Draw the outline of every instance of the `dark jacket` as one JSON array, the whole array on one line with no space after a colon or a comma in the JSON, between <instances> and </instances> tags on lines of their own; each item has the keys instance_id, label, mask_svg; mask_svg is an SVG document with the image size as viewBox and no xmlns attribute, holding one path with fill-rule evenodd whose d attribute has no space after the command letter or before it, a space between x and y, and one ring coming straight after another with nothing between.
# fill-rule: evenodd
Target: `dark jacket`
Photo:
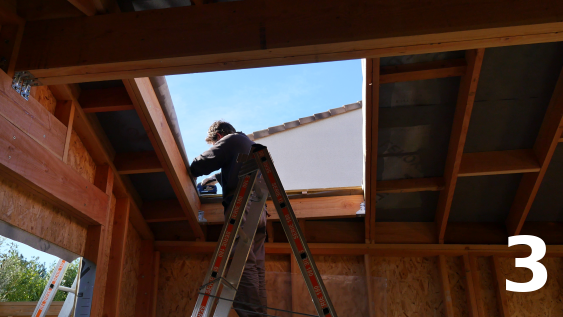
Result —
<instances>
[{"instance_id":1,"label":"dark jacket","mask_svg":"<svg viewBox=\"0 0 563 317\"><path fill-rule=\"evenodd\" d=\"M209 149L194 159L190 167L192 175L196 177L204 175L208 175L214 171L221 169L221 172L217 180L221 185L223 189L223 201L228 204L232 198L236 191L238 180L238 173L242 165L241 163L237 163L238 153L248 154L254 142L249 139L242 131L225 136Z\"/></svg>"}]
</instances>

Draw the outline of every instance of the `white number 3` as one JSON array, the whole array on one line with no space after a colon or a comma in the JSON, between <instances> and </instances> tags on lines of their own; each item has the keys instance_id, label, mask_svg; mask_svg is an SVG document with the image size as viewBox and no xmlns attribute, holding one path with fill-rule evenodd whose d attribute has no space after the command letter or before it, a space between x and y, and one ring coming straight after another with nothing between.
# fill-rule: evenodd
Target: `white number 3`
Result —
<instances>
[{"instance_id":1,"label":"white number 3","mask_svg":"<svg viewBox=\"0 0 563 317\"><path fill-rule=\"evenodd\" d=\"M533 274L533 278L529 282L521 283L514 282L507 279L506 282L506 290L514 292L533 292L543 287L547 281L547 271L544 265L538 262L540 260L546 255L546 245L542 239L531 235L519 235L517 236L512 236L508 238L508 246L510 247L516 245L527 245L531 247L532 252L530 256L526 258L515 258L515 266L527 268L531 270Z\"/></svg>"}]
</instances>

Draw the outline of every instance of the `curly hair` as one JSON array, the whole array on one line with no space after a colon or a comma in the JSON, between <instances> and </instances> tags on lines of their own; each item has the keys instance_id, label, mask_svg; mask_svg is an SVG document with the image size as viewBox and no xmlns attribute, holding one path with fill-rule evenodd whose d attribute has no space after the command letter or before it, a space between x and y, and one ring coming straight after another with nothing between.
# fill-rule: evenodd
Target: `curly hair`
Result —
<instances>
[{"instance_id":1,"label":"curly hair","mask_svg":"<svg viewBox=\"0 0 563 317\"><path fill-rule=\"evenodd\" d=\"M217 134L219 133L223 136L236 132L235 128L229 123L221 120L219 120L212 123L208 130L208 134L205 140L208 144L212 144L218 140L218 138Z\"/></svg>"}]
</instances>

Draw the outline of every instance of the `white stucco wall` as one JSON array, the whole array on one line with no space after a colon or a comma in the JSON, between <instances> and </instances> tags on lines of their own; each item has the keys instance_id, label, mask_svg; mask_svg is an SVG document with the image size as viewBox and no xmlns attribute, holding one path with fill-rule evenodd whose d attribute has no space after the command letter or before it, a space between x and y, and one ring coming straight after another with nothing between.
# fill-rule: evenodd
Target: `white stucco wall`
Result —
<instances>
[{"instance_id":1,"label":"white stucco wall","mask_svg":"<svg viewBox=\"0 0 563 317\"><path fill-rule=\"evenodd\" d=\"M255 140L255 142L267 146L271 154L285 190L361 186L363 174L362 169L362 112L360 108L348 112Z\"/></svg>"}]
</instances>

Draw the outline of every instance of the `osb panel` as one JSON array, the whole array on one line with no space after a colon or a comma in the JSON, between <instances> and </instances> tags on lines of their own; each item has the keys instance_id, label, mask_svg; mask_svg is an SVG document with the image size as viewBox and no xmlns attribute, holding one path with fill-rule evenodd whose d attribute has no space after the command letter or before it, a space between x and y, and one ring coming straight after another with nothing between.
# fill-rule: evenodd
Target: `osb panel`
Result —
<instances>
[{"instance_id":1,"label":"osb panel","mask_svg":"<svg viewBox=\"0 0 563 317\"><path fill-rule=\"evenodd\" d=\"M291 270L290 257L289 255L273 255L267 254L266 257L266 271L269 272L290 272Z\"/></svg>"},{"instance_id":2,"label":"osb panel","mask_svg":"<svg viewBox=\"0 0 563 317\"><path fill-rule=\"evenodd\" d=\"M507 296L510 314L511 317L530 317L535 316L550 317L563 316L563 258L545 258L540 261L546 268L548 273L547 283L540 289L536 291L527 293L506 292ZM499 258L501 270L505 278L515 282L523 283L531 280L533 275L529 269L515 267L515 258Z\"/></svg>"},{"instance_id":3,"label":"osb panel","mask_svg":"<svg viewBox=\"0 0 563 317\"><path fill-rule=\"evenodd\" d=\"M93 184L96 171L96 165L84 146L79 137L73 129L71 136L69 148L68 159L68 164L76 171L87 180Z\"/></svg>"},{"instance_id":4,"label":"osb panel","mask_svg":"<svg viewBox=\"0 0 563 317\"><path fill-rule=\"evenodd\" d=\"M369 316L368 289L367 289L365 265L363 256L314 256L315 262L320 272L329 295L335 309L340 315L353 316ZM307 288L305 287L304 280L301 274L297 273L292 276L293 289L292 296L294 296L293 303L293 310L299 312L310 314L317 314L313 306Z\"/></svg>"},{"instance_id":5,"label":"osb panel","mask_svg":"<svg viewBox=\"0 0 563 317\"><path fill-rule=\"evenodd\" d=\"M418 257L406 257L402 258L396 257L385 258L379 257L371 257L371 275L374 277L381 277L387 279L387 316L392 317L401 317L444 316L443 310L443 299L437 262L437 257L431 257L426 258Z\"/></svg>"},{"instance_id":6,"label":"osb panel","mask_svg":"<svg viewBox=\"0 0 563 317\"><path fill-rule=\"evenodd\" d=\"M207 272L211 255L207 255L195 254L191 255L175 254L168 254L161 254L158 283L157 316L162 317L183 317L190 314L193 310L197 296L198 289L203 283L204 276Z\"/></svg>"},{"instance_id":7,"label":"osb panel","mask_svg":"<svg viewBox=\"0 0 563 317\"><path fill-rule=\"evenodd\" d=\"M54 114L54 113L56 106L57 101L50 90L47 86L37 86L32 88L30 92L30 95L35 99L42 105L52 114Z\"/></svg>"},{"instance_id":8,"label":"osb panel","mask_svg":"<svg viewBox=\"0 0 563 317\"><path fill-rule=\"evenodd\" d=\"M266 255L266 279L267 301L269 307L277 308L278 309L291 310L292 305L291 282L291 264L289 255ZM272 315L283 317L290 317L289 314L277 312L273 310L269 310L268 313Z\"/></svg>"},{"instance_id":9,"label":"osb panel","mask_svg":"<svg viewBox=\"0 0 563 317\"><path fill-rule=\"evenodd\" d=\"M74 218L33 194L28 189L0 176L0 219L8 223L79 255L83 255L87 228L76 222Z\"/></svg>"},{"instance_id":10,"label":"osb panel","mask_svg":"<svg viewBox=\"0 0 563 317\"><path fill-rule=\"evenodd\" d=\"M99 274L100 279L95 281L104 290L101 295L101 300L100 307L103 307L104 302L105 298L105 292L107 281L107 274L109 269L108 265L109 261L111 244L113 224L114 217L116 204L116 198L112 193L111 202L111 207L110 216L108 220L109 224L108 227L103 229L103 235L107 237L104 240L104 252L102 256L101 262L102 264L98 266L96 273L97 277ZM100 309L97 315L91 317L101 317L104 310Z\"/></svg>"},{"instance_id":11,"label":"osb panel","mask_svg":"<svg viewBox=\"0 0 563 317\"><path fill-rule=\"evenodd\" d=\"M139 261L141 253L141 238L132 225L129 222L128 226L124 256L124 263L122 275L122 285L120 297L119 309L120 315L125 317L134 316L136 300L136 296L138 281L137 277L139 272Z\"/></svg>"},{"instance_id":12,"label":"osb panel","mask_svg":"<svg viewBox=\"0 0 563 317\"><path fill-rule=\"evenodd\" d=\"M448 266L448 273L451 292L452 299L454 310L454 316L459 317L469 317L469 314L467 302L467 296L465 291L466 287L465 270L464 272L463 257L446 257Z\"/></svg>"},{"instance_id":13,"label":"osb panel","mask_svg":"<svg viewBox=\"0 0 563 317\"><path fill-rule=\"evenodd\" d=\"M493 277L491 269L491 259L488 257L481 257L477 259L479 275L480 279L481 298L476 299L482 301L486 316L483 317L500 317L497 305L497 298L496 293L493 282Z\"/></svg>"}]
</instances>

